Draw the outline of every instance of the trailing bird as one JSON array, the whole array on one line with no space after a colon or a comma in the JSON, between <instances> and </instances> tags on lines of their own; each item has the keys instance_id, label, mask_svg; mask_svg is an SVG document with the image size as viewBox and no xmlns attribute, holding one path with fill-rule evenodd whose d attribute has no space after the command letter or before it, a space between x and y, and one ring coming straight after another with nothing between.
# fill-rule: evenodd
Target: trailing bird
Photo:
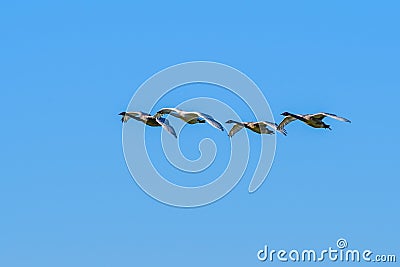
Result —
<instances>
[{"instance_id":1,"label":"trailing bird","mask_svg":"<svg viewBox=\"0 0 400 267\"><path fill-rule=\"evenodd\" d=\"M275 123L266 121L250 122L238 122L233 120L229 120L225 122L228 123L233 123L235 124L230 131L228 135L231 137L239 131L244 128L246 128L250 130L259 134L274 134L274 131L271 130L267 127L269 127L280 132L284 135L285 135L286 137L287 133L285 129L278 129L278 125Z\"/></svg>"},{"instance_id":2,"label":"trailing bird","mask_svg":"<svg viewBox=\"0 0 400 267\"><path fill-rule=\"evenodd\" d=\"M168 114L184 121L189 124L206 123L206 122L212 126L222 131L224 131L224 130L223 126L210 115L204 113L198 112L185 111L175 108L164 108L160 110L154 115L157 119L158 118L165 114Z\"/></svg>"},{"instance_id":3,"label":"trailing bird","mask_svg":"<svg viewBox=\"0 0 400 267\"><path fill-rule=\"evenodd\" d=\"M322 121L325 117L329 117L337 120L350 123L351 121L345 118L337 116L337 115L329 113L322 112L314 114L307 114L303 115L299 114L295 114L287 112L283 112L281 115L286 116L278 126L278 130L283 130L286 125L293 121L298 120L299 120L314 128L323 128L331 130L330 125L326 124Z\"/></svg>"},{"instance_id":4,"label":"trailing bird","mask_svg":"<svg viewBox=\"0 0 400 267\"><path fill-rule=\"evenodd\" d=\"M159 118L143 112L138 111L136 112L122 112L117 115L122 115L121 122L126 123L129 119L133 119L144 123L149 126L155 127L159 127L160 126L175 137L176 139L177 137L176 133L174 129L174 128L170 125L168 120L164 118Z\"/></svg>"}]
</instances>

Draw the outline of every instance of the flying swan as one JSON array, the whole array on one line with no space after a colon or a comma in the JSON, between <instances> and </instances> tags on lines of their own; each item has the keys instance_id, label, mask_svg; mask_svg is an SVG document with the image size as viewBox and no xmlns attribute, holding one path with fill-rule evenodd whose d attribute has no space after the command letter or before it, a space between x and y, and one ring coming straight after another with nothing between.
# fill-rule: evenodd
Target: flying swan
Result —
<instances>
[{"instance_id":1,"label":"flying swan","mask_svg":"<svg viewBox=\"0 0 400 267\"><path fill-rule=\"evenodd\" d=\"M177 137L176 133L174 129L174 128L170 125L168 120L164 118L160 118L153 116L150 115L150 114L138 111L134 111L136 112L122 112L118 114L122 116L121 121L125 124L129 119L133 119L144 123L147 125L154 127L158 127L160 126L175 137L176 139Z\"/></svg>"},{"instance_id":2,"label":"flying swan","mask_svg":"<svg viewBox=\"0 0 400 267\"><path fill-rule=\"evenodd\" d=\"M223 126L210 115L204 113L198 112L191 112L185 111L175 108L164 108L160 110L153 116L159 119L162 115L167 114L173 116L182 120L189 124L204 123L206 122L212 126L222 131L224 131L224 130Z\"/></svg>"},{"instance_id":3,"label":"flying swan","mask_svg":"<svg viewBox=\"0 0 400 267\"><path fill-rule=\"evenodd\" d=\"M286 116L278 126L278 130L283 130L286 125L296 120L299 120L314 128L323 128L331 130L330 125L325 124L322 120L326 117L328 117L341 121L350 123L351 121L345 118L330 113L322 112L314 114L307 114L303 115L299 114L293 114L288 112L284 112L280 115Z\"/></svg>"},{"instance_id":4,"label":"flying swan","mask_svg":"<svg viewBox=\"0 0 400 267\"><path fill-rule=\"evenodd\" d=\"M225 122L231 125L231 123L235 124L230 131L228 135L231 137L237 133L239 131L244 128L246 128L250 130L259 134L274 134L274 131L270 130L268 127L273 128L271 129L277 130L286 136L287 134L285 129L278 129L278 125L275 123L266 121L250 122L238 122L233 120L229 120Z\"/></svg>"}]
</instances>

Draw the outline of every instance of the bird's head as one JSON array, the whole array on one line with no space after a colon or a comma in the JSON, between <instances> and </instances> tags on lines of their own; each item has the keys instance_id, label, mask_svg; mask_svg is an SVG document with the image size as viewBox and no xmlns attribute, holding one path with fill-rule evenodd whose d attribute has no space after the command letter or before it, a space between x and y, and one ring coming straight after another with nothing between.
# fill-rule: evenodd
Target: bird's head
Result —
<instances>
[{"instance_id":1,"label":"bird's head","mask_svg":"<svg viewBox=\"0 0 400 267\"><path fill-rule=\"evenodd\" d=\"M290 115L289 112L284 112L280 114L284 116L289 116Z\"/></svg>"},{"instance_id":2,"label":"bird's head","mask_svg":"<svg viewBox=\"0 0 400 267\"><path fill-rule=\"evenodd\" d=\"M229 120L224 123L229 123L227 124L231 123L235 123L234 122L233 120Z\"/></svg>"},{"instance_id":3,"label":"bird's head","mask_svg":"<svg viewBox=\"0 0 400 267\"><path fill-rule=\"evenodd\" d=\"M126 114L126 112L122 112L117 115L120 115L122 116L121 120L123 123L128 121L129 117L125 116Z\"/></svg>"}]
</instances>

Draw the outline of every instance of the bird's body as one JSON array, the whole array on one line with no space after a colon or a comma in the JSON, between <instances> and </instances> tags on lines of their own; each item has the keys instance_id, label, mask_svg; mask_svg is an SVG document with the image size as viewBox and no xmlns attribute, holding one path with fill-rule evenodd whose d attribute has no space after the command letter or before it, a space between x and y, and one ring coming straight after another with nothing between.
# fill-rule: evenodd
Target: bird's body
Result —
<instances>
[{"instance_id":1,"label":"bird's body","mask_svg":"<svg viewBox=\"0 0 400 267\"><path fill-rule=\"evenodd\" d=\"M195 119L188 120L184 120L186 123L191 124L203 123L207 122L203 119L197 118L193 118Z\"/></svg>"},{"instance_id":2,"label":"bird's body","mask_svg":"<svg viewBox=\"0 0 400 267\"><path fill-rule=\"evenodd\" d=\"M170 125L168 120L164 118L158 118L147 113L142 112L138 111L139 112L120 112L122 113L118 114L122 116L121 121L125 124L129 119L133 119L142 122L147 125L153 127L157 127L161 126L176 138L177 136L175 131L173 127L171 126Z\"/></svg>"},{"instance_id":3,"label":"bird's body","mask_svg":"<svg viewBox=\"0 0 400 267\"><path fill-rule=\"evenodd\" d=\"M278 130L282 130L288 124L296 120L299 120L314 128L321 128L330 129L331 131L330 125L324 123L323 120L325 117L329 117L340 121L347 122L351 122L351 121L345 118L330 113L322 112L314 114L304 114L306 115L299 114L295 114L287 112L285 112L280 115L286 116L278 126Z\"/></svg>"},{"instance_id":4,"label":"bird's body","mask_svg":"<svg viewBox=\"0 0 400 267\"><path fill-rule=\"evenodd\" d=\"M278 125L275 123L266 121L250 122L238 122L233 120L229 120L225 122L227 123L231 123L235 124L232 128L229 133L230 138L231 137L239 131L244 128L246 128L250 130L259 134L274 134L274 131L269 129L268 127L272 128L272 129L280 131L282 134L286 135L286 131L284 129L280 130L277 129Z\"/></svg>"},{"instance_id":5,"label":"bird's body","mask_svg":"<svg viewBox=\"0 0 400 267\"><path fill-rule=\"evenodd\" d=\"M162 115L167 114L171 115L184 121L189 124L206 123L206 122L212 126L222 131L224 131L224 129L222 125L211 116L207 114L199 112L191 112L185 111L175 108L163 108L156 113L155 117L160 118Z\"/></svg>"}]
</instances>

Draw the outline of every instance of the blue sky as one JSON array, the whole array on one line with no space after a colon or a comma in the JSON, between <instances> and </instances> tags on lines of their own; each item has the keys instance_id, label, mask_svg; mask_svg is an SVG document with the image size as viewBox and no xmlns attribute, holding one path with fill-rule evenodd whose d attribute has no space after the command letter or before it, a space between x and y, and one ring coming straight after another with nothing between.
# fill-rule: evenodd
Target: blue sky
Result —
<instances>
[{"instance_id":1,"label":"blue sky","mask_svg":"<svg viewBox=\"0 0 400 267\"><path fill-rule=\"evenodd\" d=\"M108 2L102 1L36 1L4 2L0 12L0 88L2 122L1 140L0 227L0 266L7 266L227 266L255 266L271 264L257 262L256 252L266 244L277 249L325 248L334 245L338 237L346 237L351 248L370 249L380 253L399 253L398 174L399 127L393 119L398 106L400 80L398 75L400 58L399 3L395 1L258 1L248 4L206 1L191 4L180 1L133 3L129 1ZM298 122L287 126L288 137L278 136L275 161L266 181L256 193L248 194L247 189L251 176L248 172L235 189L220 201L202 208L184 209L163 205L146 195L135 183L126 167L121 147L121 123L117 114L125 109L135 90L150 76L168 66L192 60L210 60L230 65L248 75L263 91L277 121L283 111L306 113L322 111L333 112L351 119L353 124L331 121L333 131L311 128ZM184 152L195 155L198 151L185 147ZM207 128L205 134L214 134Z\"/></svg>"}]
</instances>

